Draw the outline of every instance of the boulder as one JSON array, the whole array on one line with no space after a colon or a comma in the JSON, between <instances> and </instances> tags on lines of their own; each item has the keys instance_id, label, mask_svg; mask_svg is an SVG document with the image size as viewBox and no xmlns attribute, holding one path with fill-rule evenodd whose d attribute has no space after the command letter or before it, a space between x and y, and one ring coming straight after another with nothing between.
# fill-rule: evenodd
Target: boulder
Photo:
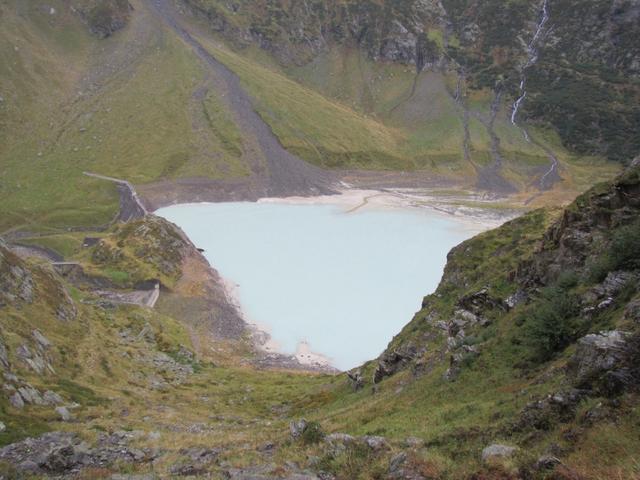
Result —
<instances>
[{"instance_id":1,"label":"boulder","mask_svg":"<svg viewBox=\"0 0 640 480\"><path fill-rule=\"evenodd\" d=\"M72 416L71 414L66 407L62 406L60 406L55 408L55 411L63 422L68 422L72 420Z\"/></svg>"},{"instance_id":2,"label":"boulder","mask_svg":"<svg viewBox=\"0 0 640 480\"><path fill-rule=\"evenodd\" d=\"M423 446L425 442L421 439L417 437L407 437L403 442L403 446L410 448L418 448Z\"/></svg>"},{"instance_id":3,"label":"boulder","mask_svg":"<svg viewBox=\"0 0 640 480\"><path fill-rule=\"evenodd\" d=\"M64 401L62 397L58 394L57 393L50 390L48 390L44 392L43 396L43 400L46 405L58 405L64 403Z\"/></svg>"},{"instance_id":4,"label":"boulder","mask_svg":"<svg viewBox=\"0 0 640 480\"><path fill-rule=\"evenodd\" d=\"M629 283L638 283L638 278L637 274L625 271L616 271L614 272L609 272L604 281L594 289L596 294L601 298L605 297L608 298L614 297L620 293Z\"/></svg>"},{"instance_id":5,"label":"boulder","mask_svg":"<svg viewBox=\"0 0 640 480\"><path fill-rule=\"evenodd\" d=\"M479 322L479 317L475 314L467 310L463 309L457 309L454 313L454 321L458 319L458 324L461 328L469 324L473 324Z\"/></svg>"},{"instance_id":6,"label":"boulder","mask_svg":"<svg viewBox=\"0 0 640 480\"><path fill-rule=\"evenodd\" d=\"M364 387L364 380L360 369L357 369L346 372L348 378L354 391L358 391Z\"/></svg>"},{"instance_id":7,"label":"boulder","mask_svg":"<svg viewBox=\"0 0 640 480\"><path fill-rule=\"evenodd\" d=\"M190 461L198 464L203 465L209 464L215 461L223 450L214 448L195 447L180 449L180 454L188 457Z\"/></svg>"},{"instance_id":8,"label":"boulder","mask_svg":"<svg viewBox=\"0 0 640 480\"><path fill-rule=\"evenodd\" d=\"M405 452L401 452L391 457L389 464L389 473L392 475L398 472L407 459L407 455Z\"/></svg>"},{"instance_id":9,"label":"boulder","mask_svg":"<svg viewBox=\"0 0 640 480\"><path fill-rule=\"evenodd\" d=\"M625 309L624 314L625 319L633 321L635 324L640 325L640 299L636 299L628 303Z\"/></svg>"},{"instance_id":10,"label":"boulder","mask_svg":"<svg viewBox=\"0 0 640 480\"><path fill-rule=\"evenodd\" d=\"M125 446L107 446L101 445L91 448L86 444L74 433L62 432L49 432L38 437L26 439L4 447L0 450L0 461L10 464L17 468L20 473L26 473L44 475L64 475L82 468L91 467L101 467L115 463L139 463L153 460L158 454L146 449L142 450L130 449Z\"/></svg>"},{"instance_id":11,"label":"boulder","mask_svg":"<svg viewBox=\"0 0 640 480\"><path fill-rule=\"evenodd\" d=\"M325 436L325 442L332 444L347 444L355 442L356 438L348 434L342 433L333 433Z\"/></svg>"},{"instance_id":12,"label":"boulder","mask_svg":"<svg viewBox=\"0 0 640 480\"><path fill-rule=\"evenodd\" d=\"M53 473L61 473L72 469L76 464L75 451L73 445L66 445L62 446L56 447L48 453L40 465L40 467L46 471Z\"/></svg>"},{"instance_id":13,"label":"boulder","mask_svg":"<svg viewBox=\"0 0 640 480\"><path fill-rule=\"evenodd\" d=\"M0 449L0 460L15 466L20 472L43 473L61 473L68 469L72 466L72 459L74 455L73 446L78 440L75 434L63 432L50 432L36 438L28 438L20 442L8 445Z\"/></svg>"},{"instance_id":14,"label":"boulder","mask_svg":"<svg viewBox=\"0 0 640 480\"><path fill-rule=\"evenodd\" d=\"M0 368L5 371L10 369L10 365L7 348L6 347L2 340L0 338Z\"/></svg>"},{"instance_id":15,"label":"boulder","mask_svg":"<svg viewBox=\"0 0 640 480\"><path fill-rule=\"evenodd\" d=\"M304 433L308 426L308 422L304 419L300 419L298 420L291 421L289 426L292 439L297 440L302 437L303 433Z\"/></svg>"},{"instance_id":16,"label":"boulder","mask_svg":"<svg viewBox=\"0 0 640 480\"><path fill-rule=\"evenodd\" d=\"M384 450L390 448L385 438L380 436L363 436L362 441L371 449L375 451Z\"/></svg>"},{"instance_id":17,"label":"boulder","mask_svg":"<svg viewBox=\"0 0 640 480\"><path fill-rule=\"evenodd\" d=\"M374 372L373 379L373 383L376 384L380 382L385 378L394 374L403 368L413 360L419 356L420 352L410 343L408 343L390 351L385 352L379 357L378 364Z\"/></svg>"},{"instance_id":18,"label":"boulder","mask_svg":"<svg viewBox=\"0 0 640 480\"><path fill-rule=\"evenodd\" d=\"M581 400L586 396L588 392L584 390L574 389L566 391L561 391L543 398L539 400L528 403L523 409L518 420L514 426L515 430L524 431L532 429L547 430L560 422L568 422L575 418L577 407Z\"/></svg>"},{"instance_id":19,"label":"boulder","mask_svg":"<svg viewBox=\"0 0 640 480\"><path fill-rule=\"evenodd\" d=\"M454 381L458 377L465 362L470 361L478 356L479 354L477 347L469 345L462 345L461 347L455 346L456 351L450 356L450 365L443 375L443 379L447 381Z\"/></svg>"},{"instance_id":20,"label":"boulder","mask_svg":"<svg viewBox=\"0 0 640 480\"><path fill-rule=\"evenodd\" d=\"M11 396L9 400L11 404L14 408L21 409L25 406L25 404L20 394L16 392L12 395Z\"/></svg>"},{"instance_id":21,"label":"boulder","mask_svg":"<svg viewBox=\"0 0 640 480\"><path fill-rule=\"evenodd\" d=\"M626 333L615 330L588 335L578 340L576 353L572 357L569 362L569 374L574 380L576 385L583 387L591 387L602 377L608 372L612 371L619 367L623 359L624 354L625 340L628 336Z\"/></svg>"},{"instance_id":22,"label":"boulder","mask_svg":"<svg viewBox=\"0 0 640 480\"><path fill-rule=\"evenodd\" d=\"M52 345L52 343L38 330L36 329L32 331L32 336L38 347L43 350L49 349Z\"/></svg>"},{"instance_id":23,"label":"boulder","mask_svg":"<svg viewBox=\"0 0 640 480\"><path fill-rule=\"evenodd\" d=\"M29 404L44 405L45 403L43 399L38 390L27 384L27 385L18 388L17 391L22 398L25 404Z\"/></svg>"},{"instance_id":24,"label":"boulder","mask_svg":"<svg viewBox=\"0 0 640 480\"><path fill-rule=\"evenodd\" d=\"M21 345L16 350L16 355L34 371L39 374L43 374L47 370L53 373L55 371L46 358L46 356L41 349L38 351L33 351L26 345Z\"/></svg>"},{"instance_id":25,"label":"boulder","mask_svg":"<svg viewBox=\"0 0 640 480\"><path fill-rule=\"evenodd\" d=\"M549 470L562 463L558 458L552 455L543 455L538 458L534 466L535 470Z\"/></svg>"},{"instance_id":26,"label":"boulder","mask_svg":"<svg viewBox=\"0 0 640 480\"><path fill-rule=\"evenodd\" d=\"M180 464L172 465L169 470L172 476L200 476L206 474L206 468L202 465L190 463Z\"/></svg>"},{"instance_id":27,"label":"boulder","mask_svg":"<svg viewBox=\"0 0 640 480\"><path fill-rule=\"evenodd\" d=\"M525 291L519 290L507 298L504 303L511 309L525 302L528 297Z\"/></svg>"},{"instance_id":28,"label":"boulder","mask_svg":"<svg viewBox=\"0 0 640 480\"><path fill-rule=\"evenodd\" d=\"M514 455L518 448L501 444L493 444L483 449L481 457L483 462L487 462L499 458L508 458Z\"/></svg>"},{"instance_id":29,"label":"boulder","mask_svg":"<svg viewBox=\"0 0 640 480\"><path fill-rule=\"evenodd\" d=\"M458 302L458 306L462 309L470 312L479 317L483 316L487 311L497 309L504 311L508 311L509 307L505 302L498 298L492 297L489 293L488 288L484 288L475 293L463 296Z\"/></svg>"}]
</instances>

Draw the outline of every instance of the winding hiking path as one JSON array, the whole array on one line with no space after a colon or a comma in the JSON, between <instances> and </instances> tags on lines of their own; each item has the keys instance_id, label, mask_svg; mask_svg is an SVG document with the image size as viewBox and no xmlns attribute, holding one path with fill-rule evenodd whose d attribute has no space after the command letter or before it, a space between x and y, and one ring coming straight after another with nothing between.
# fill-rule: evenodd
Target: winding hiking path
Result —
<instances>
[{"instance_id":1,"label":"winding hiking path","mask_svg":"<svg viewBox=\"0 0 640 480\"><path fill-rule=\"evenodd\" d=\"M334 175L320 168L311 165L285 150L270 128L254 109L250 95L242 88L238 76L218 60L179 21L178 16L170 0L144 0L150 9L193 50L215 79L214 86L231 112L238 127L250 138L254 139L260 162L253 162L252 169L257 181L261 184L262 196L278 196L331 194L336 192L332 188Z\"/></svg>"},{"instance_id":2,"label":"winding hiking path","mask_svg":"<svg viewBox=\"0 0 640 480\"><path fill-rule=\"evenodd\" d=\"M137 194L132 184L128 181L89 172L83 172L84 175L95 178L116 183L120 194L120 208L119 213L116 219L118 221L126 222L144 217L149 213Z\"/></svg>"}]
</instances>

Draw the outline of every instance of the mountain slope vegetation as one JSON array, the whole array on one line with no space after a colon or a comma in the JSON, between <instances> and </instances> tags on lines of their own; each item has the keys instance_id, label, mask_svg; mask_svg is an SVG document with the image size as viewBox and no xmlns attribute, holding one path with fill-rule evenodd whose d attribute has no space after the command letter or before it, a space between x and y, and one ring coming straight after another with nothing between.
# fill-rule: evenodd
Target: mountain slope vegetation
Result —
<instances>
[{"instance_id":1,"label":"mountain slope vegetation","mask_svg":"<svg viewBox=\"0 0 640 480\"><path fill-rule=\"evenodd\" d=\"M595 186L566 209L536 210L461 244L450 253L444 275L436 292L424 299L421 310L377 359L341 376L254 369L260 363L242 326L229 330L233 315L198 251L170 224L153 216L114 227L90 247L77 247L74 263L53 268L39 259L23 260L1 244L1 361L5 382L0 419L5 427L0 437L8 446L0 450L5 472L105 478L116 472L203 478L526 478L633 478L637 476L638 328L638 209L640 205L640 166L635 165L611 183ZM123 293L160 278L165 301L154 308L119 303L104 290ZM202 301L213 315L201 316Z\"/></svg>"},{"instance_id":2,"label":"mountain slope vegetation","mask_svg":"<svg viewBox=\"0 0 640 480\"><path fill-rule=\"evenodd\" d=\"M2 194L0 230L83 227L104 225L116 214L117 196L113 185L83 176L85 170L131 181L157 206L157 189L182 201L205 197L254 199L267 193L276 173L261 145L262 140L235 111L224 83L236 81L209 67L200 55L205 50L236 73L263 121L287 150L310 163L335 170L338 177L355 169L416 171L432 182L507 194L517 192L514 203L567 200L599 179L610 177L618 168L600 157L597 149L578 155L563 148L554 132L538 124L529 126L537 144L529 144L510 120L512 98L489 85L477 90L473 72L462 72L446 49L460 44L438 6L389 3L384 11L361 3L316 5L307 12L292 9L284 15L281 3L249 3L228 7L212 2L191 2L175 6L168 1L159 2L170 15L159 15L156 4L142 0L102 2L6 2L2 6L0 97ZM559 162L559 175L550 186L541 181L550 164L549 150ZM295 43L288 34L295 23L307 27ZM204 50L197 50L178 32L187 30ZM270 194L292 193L281 186ZM629 137L624 129L617 129L621 139ZM228 29L215 26L222 21L232 26ZM256 27L258 21L278 27ZM357 24L367 33L358 37ZM549 195L537 195L554 186Z\"/></svg>"},{"instance_id":3,"label":"mountain slope vegetation","mask_svg":"<svg viewBox=\"0 0 640 480\"><path fill-rule=\"evenodd\" d=\"M640 359L640 166L638 157L638 4L633 1L534 1L215 0L0 0L0 373L0 478L206 478L278 480L585 479L638 478ZM439 288L423 299L416 314L378 357L346 373L304 367L296 358L258 349L263 334L246 324L218 274L179 228L149 212L161 205L187 201L255 200L262 197L329 194L349 183L364 187L379 186L432 188L502 199L501 205L526 207L523 215L452 249Z\"/></svg>"}]
</instances>

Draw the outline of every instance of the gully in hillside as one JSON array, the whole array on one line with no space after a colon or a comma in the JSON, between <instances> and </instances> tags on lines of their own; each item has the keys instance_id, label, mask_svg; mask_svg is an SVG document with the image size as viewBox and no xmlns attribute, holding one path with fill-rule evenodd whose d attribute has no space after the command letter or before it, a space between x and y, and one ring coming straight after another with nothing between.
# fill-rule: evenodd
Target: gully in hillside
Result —
<instances>
[{"instance_id":1,"label":"gully in hillside","mask_svg":"<svg viewBox=\"0 0 640 480\"><path fill-rule=\"evenodd\" d=\"M511 117L511 123L515 126L520 129L525 139L529 143L534 143L544 150L550 161L550 165L540 179L538 186L541 190L546 190L551 188L555 182L559 180L558 171L559 161L552 151L537 142L533 141L526 128L518 124L517 119L519 111L523 104L527 96L526 83L527 79L526 74L527 70L538 62L539 56L539 45L540 41L548 31L547 26L550 19L548 0L544 0L541 13L541 17L537 25L535 33L527 48L528 57L526 62L522 69L519 87L519 96L516 100L513 105Z\"/></svg>"}]
</instances>

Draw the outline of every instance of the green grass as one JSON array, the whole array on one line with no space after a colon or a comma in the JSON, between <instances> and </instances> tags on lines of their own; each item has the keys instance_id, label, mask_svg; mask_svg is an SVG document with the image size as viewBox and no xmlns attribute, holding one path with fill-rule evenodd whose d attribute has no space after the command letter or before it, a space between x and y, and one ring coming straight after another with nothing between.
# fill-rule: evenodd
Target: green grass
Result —
<instances>
[{"instance_id":1,"label":"green grass","mask_svg":"<svg viewBox=\"0 0 640 480\"><path fill-rule=\"evenodd\" d=\"M14 16L15 7L7 9L0 39L0 54L4 70L0 72L0 89L11 92L0 109L3 147L0 153L0 173L2 177L0 192L0 232L17 225L34 230L43 225L58 227L102 225L111 220L119 204L114 185L82 176L84 170L127 179L135 183L146 183L165 178L191 177L226 178L246 175L249 171L241 159L242 139L230 116L212 90L201 102L191 96L203 84L204 72L194 54L173 35L166 32L142 8L129 26L112 38L100 42L89 35L75 15L51 17L35 1L24 16ZM81 79L96 71L97 91L77 85ZM110 72L107 66L123 61L124 65ZM56 4L58 12L68 12L67 7Z\"/></svg>"},{"instance_id":2,"label":"green grass","mask_svg":"<svg viewBox=\"0 0 640 480\"><path fill-rule=\"evenodd\" d=\"M64 257L68 258L80 252L84 238L88 233L84 232L82 233L66 233L47 235L23 239L21 239L21 243L31 245L43 247L54 251ZM98 235L93 233L90 235Z\"/></svg>"},{"instance_id":3,"label":"green grass","mask_svg":"<svg viewBox=\"0 0 640 480\"><path fill-rule=\"evenodd\" d=\"M633 392L619 397L615 407L622 426L602 420L591 427L583 421L587 412L609 401L596 396L580 404L577 418L551 422L546 430L522 431L514 427L527 403L568 387L564 368L576 347L560 345L549 358L532 360L530 338L540 338L525 325L539 320L548 302L557 311L555 300L532 291L530 303L505 313L498 309L484 313L492 323L483 327L469 327L465 344L479 346L479 356L466 359L455 382L442 379L449 362L445 334L425 317L431 313L444 320L451 318L459 297L487 286L491 295L503 299L519 287L513 273L534 256L550 224L559 218L559 210L536 210L459 245L449 256L442 283L408 325L391 342L390 349L410 341L426 347L424 372L415 376L408 368L370 388L374 361L363 366L365 388L355 393L344 375L334 376L256 370L244 362L249 349L211 340L199 326L165 309L156 310L127 306L107 309L88 303L78 303L78 319L63 323L54 316L58 299L43 292L55 292L61 280L39 272L39 267L10 256L10 261L34 273L37 296L34 304L12 304L0 311L0 328L17 374L42 390L51 388L82 407L73 410L78 422L60 425L49 407L28 407L29 419L0 401L0 420L13 428L0 441L9 442L50 429L72 430L91 441L97 433L118 430L161 431L160 440L139 439L136 446L163 448L167 452L153 467L163 473L179 459L178 449L197 444L223 448L222 460L234 467L254 466L264 460L257 448L271 441L279 445L271 460L276 471L291 460L304 466L314 456L323 468L343 478L379 478L387 473L390 456L402 449L402 441L410 436L421 438L426 447L409 453L409 462L432 478L463 479L485 471L479 455L486 445L499 442L522 446L517 456L496 468L504 473L532 465L552 442L563 449L562 462L576 471L628 478L637 472L637 400ZM136 275L163 278L166 263L183 264L172 246L177 237L156 219L119 226L106 233L104 242L123 254L98 255L115 262L96 262L95 269L107 276L114 266ZM54 344L50 353L57 374L40 378L15 357L16 346L29 343L32 329L39 328ZM389 451L378 455L357 445L335 455L328 454L321 434L335 432L385 436L391 445ZM632 253L616 257L610 268L634 267L636 224L605 233L613 250ZM638 297L635 284L618 306L592 323L590 329L615 328L622 317L625 302ZM584 214L596 204L612 187L605 184L580 197L571 208L572 215ZM176 283L169 301L195 302L203 281L195 274L186 290ZM195 371L182 381L172 370L156 366L160 351ZM300 443L289 440L288 423L303 416L314 426ZM558 280L561 298L588 288L579 275ZM184 348L200 353L195 361L186 361L177 353ZM581 453L586 449L611 456L605 463ZM619 181L620 185L637 185L637 171ZM596 243L585 254L598 255L604 250ZM566 432L580 428L579 436L567 439ZM570 316L552 317L556 324ZM225 358L224 348L237 349ZM88 251L79 257L94 256L95 252ZM190 430L202 427L196 437ZM161 380L163 388L151 388Z\"/></svg>"},{"instance_id":4,"label":"green grass","mask_svg":"<svg viewBox=\"0 0 640 480\"><path fill-rule=\"evenodd\" d=\"M256 100L256 106L263 119L269 124L284 146L291 151L316 164L334 167L387 168L411 165L406 159L396 157L396 147L403 135L394 129L386 127L373 119L360 114L337 102L329 100L313 90L302 86L279 73L251 62L228 50L217 48L203 40L217 57L233 69L242 80L243 84Z\"/></svg>"},{"instance_id":5,"label":"green grass","mask_svg":"<svg viewBox=\"0 0 640 480\"><path fill-rule=\"evenodd\" d=\"M11 93L0 107L0 233L15 227L39 232L45 227L54 227L48 233L61 233L69 227L106 225L114 216L119 202L114 185L82 176L85 169L142 184L164 179L202 177L220 179L243 177L251 173L243 154L256 142L238 128L192 50L142 8L136 9L127 28L102 42L89 35L85 26L58 0L51 3L59 13L51 17L41 0L26 5L13 0L5 15L0 40L0 90ZM204 45L236 72L255 100L256 108L286 148L312 163L331 168L412 170L421 169L467 182L475 176L474 168L462 159L462 118L450 95L456 84L455 75L424 71L419 77L414 97L407 101L416 73L408 66L372 61L361 51L345 46L334 46L302 66L281 66L273 56L255 47L231 50L202 36ZM526 189L533 171L546 161L540 149L525 142L509 120L506 102L495 124L505 159L506 177ZM564 189L572 194L583 190L597 178L614 170L592 158L592 167L561 149L558 137L533 129L536 137L557 152L563 163ZM473 160L481 166L490 163L489 138L485 128L472 116L470 127ZM491 97L487 90L468 92L468 105L474 112L487 116ZM68 254L74 248L62 241L56 247ZM428 30L432 40L441 42L439 29Z\"/></svg>"}]
</instances>

